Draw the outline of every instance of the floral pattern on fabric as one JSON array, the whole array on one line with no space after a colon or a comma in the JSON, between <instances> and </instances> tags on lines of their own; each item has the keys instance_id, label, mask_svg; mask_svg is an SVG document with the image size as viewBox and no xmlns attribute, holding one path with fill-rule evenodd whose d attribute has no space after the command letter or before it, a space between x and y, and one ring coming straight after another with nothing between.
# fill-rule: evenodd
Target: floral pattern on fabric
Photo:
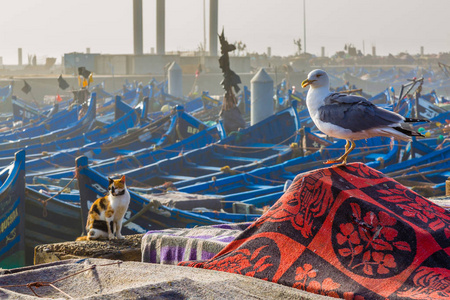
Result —
<instances>
[{"instance_id":1,"label":"floral pattern on fabric","mask_svg":"<svg viewBox=\"0 0 450 300\"><path fill-rule=\"evenodd\" d=\"M337 213L344 215L347 211L351 211L351 222L338 222L342 219L335 219L335 224L333 224L333 246L337 256L343 265L351 271L362 276L375 278L386 277L390 277L399 273L410 265L416 254L416 238L414 234L409 235L407 240L401 240L406 237L398 233L403 232L415 232L410 227L399 221L384 210L373 211L368 211L360 206L357 202L357 199L349 199L341 205Z\"/></svg>"}]
</instances>

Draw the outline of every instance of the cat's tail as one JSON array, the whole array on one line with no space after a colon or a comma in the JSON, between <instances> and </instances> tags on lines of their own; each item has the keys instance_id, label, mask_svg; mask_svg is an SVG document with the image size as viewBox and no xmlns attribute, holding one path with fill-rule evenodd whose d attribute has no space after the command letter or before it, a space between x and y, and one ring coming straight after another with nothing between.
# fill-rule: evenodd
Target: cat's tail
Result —
<instances>
[{"instance_id":1,"label":"cat's tail","mask_svg":"<svg viewBox=\"0 0 450 300\"><path fill-rule=\"evenodd\" d=\"M108 239L108 233L102 230L96 229L94 228L89 230L87 236L81 236L76 239L76 241L84 241L102 239Z\"/></svg>"},{"instance_id":2,"label":"cat's tail","mask_svg":"<svg viewBox=\"0 0 450 300\"><path fill-rule=\"evenodd\" d=\"M87 235L87 239L90 240L104 239L108 239L108 232L105 231L100 229L99 229L94 228L90 229Z\"/></svg>"}]
</instances>

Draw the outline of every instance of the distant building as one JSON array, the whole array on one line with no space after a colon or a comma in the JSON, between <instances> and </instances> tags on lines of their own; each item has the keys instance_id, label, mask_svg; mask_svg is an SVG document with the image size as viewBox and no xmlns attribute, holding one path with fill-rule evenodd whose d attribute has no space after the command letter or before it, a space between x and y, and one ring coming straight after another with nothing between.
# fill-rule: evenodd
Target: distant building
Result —
<instances>
[{"instance_id":1,"label":"distant building","mask_svg":"<svg viewBox=\"0 0 450 300\"><path fill-rule=\"evenodd\" d=\"M90 71L94 71L95 69L95 58L101 54L94 54L80 53L74 52L72 53L68 53L64 54L64 59L63 63L64 67L64 73L67 74L78 74L78 67L84 67Z\"/></svg>"},{"instance_id":2,"label":"distant building","mask_svg":"<svg viewBox=\"0 0 450 300\"><path fill-rule=\"evenodd\" d=\"M185 74L194 74L200 64L205 72L216 73L220 73L219 65L217 56L186 55L186 53L178 53L161 55L155 54L145 54L141 55L125 54L99 54L78 53L77 52L64 54L64 74L77 74L78 67L84 67L96 74L111 75L163 75L165 72L165 67L174 61L178 63ZM249 73L251 70L250 57L246 56L231 56L230 62L234 70L239 73Z\"/></svg>"}]
</instances>

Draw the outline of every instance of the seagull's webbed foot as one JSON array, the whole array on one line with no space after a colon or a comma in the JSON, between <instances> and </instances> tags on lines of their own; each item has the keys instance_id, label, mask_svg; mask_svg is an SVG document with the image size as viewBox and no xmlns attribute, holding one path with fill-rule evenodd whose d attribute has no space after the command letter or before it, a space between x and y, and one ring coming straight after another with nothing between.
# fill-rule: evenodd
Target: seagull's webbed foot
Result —
<instances>
[{"instance_id":1,"label":"seagull's webbed foot","mask_svg":"<svg viewBox=\"0 0 450 300\"><path fill-rule=\"evenodd\" d=\"M341 162L342 163L335 165L338 166L346 166L347 163L347 159L346 159Z\"/></svg>"},{"instance_id":2,"label":"seagull's webbed foot","mask_svg":"<svg viewBox=\"0 0 450 300\"><path fill-rule=\"evenodd\" d=\"M344 163L344 161L342 157L337 158L339 159L330 160L326 160L328 161L324 162L324 164L331 164L340 163Z\"/></svg>"},{"instance_id":3,"label":"seagull's webbed foot","mask_svg":"<svg viewBox=\"0 0 450 300\"><path fill-rule=\"evenodd\" d=\"M355 147L356 146L354 142L352 141L347 140L346 142L345 149L346 150L344 154L340 157L334 160L329 160L324 163L325 164L331 164L338 163L340 164L336 166L345 166L347 162L347 159L349 154Z\"/></svg>"}]
</instances>

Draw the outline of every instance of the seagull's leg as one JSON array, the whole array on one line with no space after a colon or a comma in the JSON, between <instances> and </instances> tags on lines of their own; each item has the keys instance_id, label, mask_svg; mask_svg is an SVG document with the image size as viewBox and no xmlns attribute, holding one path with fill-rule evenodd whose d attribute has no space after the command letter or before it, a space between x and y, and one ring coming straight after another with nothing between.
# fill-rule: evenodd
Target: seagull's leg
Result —
<instances>
[{"instance_id":1,"label":"seagull's leg","mask_svg":"<svg viewBox=\"0 0 450 300\"><path fill-rule=\"evenodd\" d=\"M351 142L351 146L344 154L341 158L343 158L343 159L341 164L338 165L342 166L346 165L347 161L347 158L350 153L355 147L356 146L353 140L349 141Z\"/></svg>"},{"instance_id":2,"label":"seagull's leg","mask_svg":"<svg viewBox=\"0 0 450 300\"><path fill-rule=\"evenodd\" d=\"M330 164L343 162L345 154L346 154L350 146L350 142L351 141L347 140L346 139L345 152L342 156L338 158L333 160L329 160L324 163L326 164Z\"/></svg>"}]
</instances>

